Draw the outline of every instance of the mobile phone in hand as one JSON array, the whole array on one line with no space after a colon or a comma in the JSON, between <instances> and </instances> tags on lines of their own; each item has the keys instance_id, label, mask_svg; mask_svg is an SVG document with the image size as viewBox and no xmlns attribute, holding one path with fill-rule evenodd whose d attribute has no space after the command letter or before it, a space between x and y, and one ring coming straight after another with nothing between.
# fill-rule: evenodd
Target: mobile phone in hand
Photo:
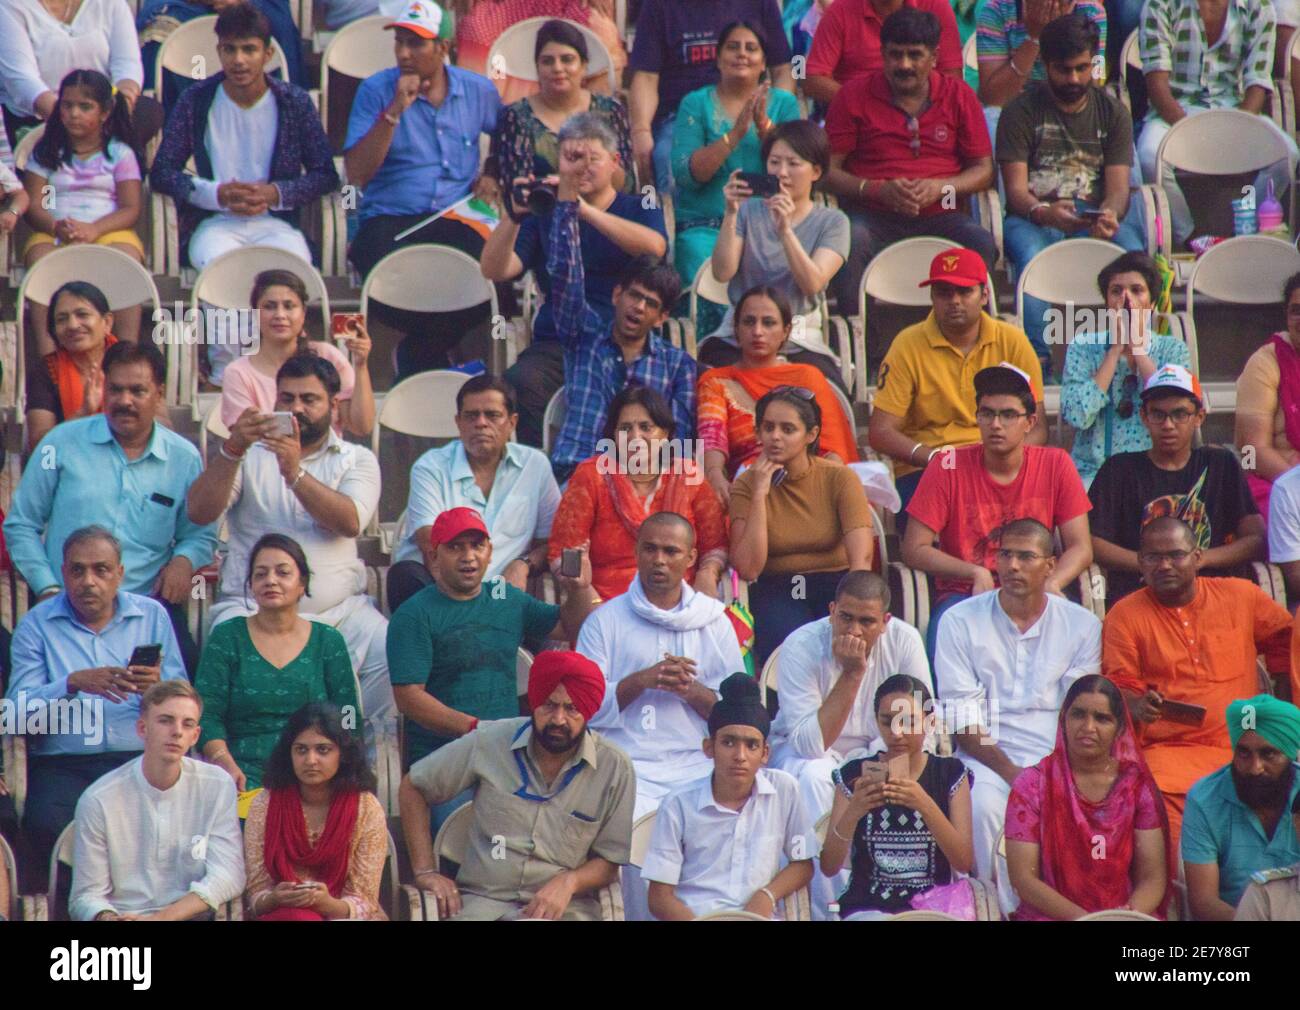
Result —
<instances>
[{"instance_id":1,"label":"mobile phone in hand","mask_svg":"<svg viewBox=\"0 0 1300 1010\"><path fill-rule=\"evenodd\" d=\"M128 661L127 666L154 667L160 663L162 652L162 643L154 643L135 647Z\"/></svg>"},{"instance_id":2,"label":"mobile phone in hand","mask_svg":"<svg viewBox=\"0 0 1300 1010\"><path fill-rule=\"evenodd\" d=\"M582 551L576 548L567 548L562 551L560 573L564 578L577 578L581 575Z\"/></svg>"},{"instance_id":3,"label":"mobile phone in hand","mask_svg":"<svg viewBox=\"0 0 1300 1010\"><path fill-rule=\"evenodd\" d=\"M1081 200L1076 200L1074 210L1075 216L1089 220L1095 220L1099 218L1104 214L1104 210L1093 206Z\"/></svg>"},{"instance_id":4,"label":"mobile phone in hand","mask_svg":"<svg viewBox=\"0 0 1300 1010\"><path fill-rule=\"evenodd\" d=\"M292 412L286 411L276 411L271 415L276 421L272 434L276 436L292 437L294 434L294 416Z\"/></svg>"},{"instance_id":5,"label":"mobile phone in hand","mask_svg":"<svg viewBox=\"0 0 1300 1010\"><path fill-rule=\"evenodd\" d=\"M347 350L347 340L349 336L358 332L359 326L363 324L364 318L360 313L350 313L334 312L331 317L331 333L337 345L343 350Z\"/></svg>"},{"instance_id":6,"label":"mobile phone in hand","mask_svg":"<svg viewBox=\"0 0 1300 1010\"><path fill-rule=\"evenodd\" d=\"M740 172L737 179L748 186L754 195L763 198L770 198L781 191L780 182L777 176L769 173L753 172Z\"/></svg>"}]
</instances>

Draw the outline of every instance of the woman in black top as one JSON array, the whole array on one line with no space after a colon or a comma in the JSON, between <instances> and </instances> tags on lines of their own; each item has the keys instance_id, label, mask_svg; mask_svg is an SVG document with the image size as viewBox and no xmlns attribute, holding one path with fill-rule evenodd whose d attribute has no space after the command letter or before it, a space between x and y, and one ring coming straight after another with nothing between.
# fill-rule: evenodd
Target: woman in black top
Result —
<instances>
[{"instance_id":1,"label":"woman in black top","mask_svg":"<svg viewBox=\"0 0 1300 1010\"><path fill-rule=\"evenodd\" d=\"M839 901L841 918L865 912L873 918L907 910L913 896L952 881L955 872L970 873L974 862L969 772L958 758L937 756L925 750L927 727L933 725L929 688L911 676L900 674L888 678L876 692L874 703L885 750L871 757L851 760L832 774L837 787L821 857L821 871L828 877L836 875L849 857L852 877Z\"/></svg>"}]
</instances>

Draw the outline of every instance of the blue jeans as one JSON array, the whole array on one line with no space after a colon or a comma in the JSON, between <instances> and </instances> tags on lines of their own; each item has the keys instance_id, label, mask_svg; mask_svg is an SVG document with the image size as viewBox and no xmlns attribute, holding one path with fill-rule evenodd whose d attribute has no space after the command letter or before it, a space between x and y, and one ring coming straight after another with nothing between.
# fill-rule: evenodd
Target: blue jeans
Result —
<instances>
[{"instance_id":1,"label":"blue jeans","mask_svg":"<svg viewBox=\"0 0 1300 1010\"><path fill-rule=\"evenodd\" d=\"M671 161L673 136L675 121L675 112L665 117L653 130L654 146L652 156L655 178L655 186L662 195L674 192L674 187ZM640 180L643 186L648 180Z\"/></svg>"},{"instance_id":2,"label":"blue jeans","mask_svg":"<svg viewBox=\"0 0 1300 1010\"><path fill-rule=\"evenodd\" d=\"M926 633L926 647L927 655L932 671L935 670L935 659L937 644L937 635L940 619L947 610L959 603L970 598L970 595L954 592L949 592L940 596L931 606L930 617ZM937 691L942 692L943 686L939 684L936 678L935 686Z\"/></svg>"},{"instance_id":3,"label":"blue jeans","mask_svg":"<svg viewBox=\"0 0 1300 1010\"><path fill-rule=\"evenodd\" d=\"M1039 226L1020 216L1009 214L1005 217L1003 234L1005 254L1018 275L1036 254L1053 244L1073 237L1087 237L1089 231L1085 228L1069 236L1060 229ZM1047 302L1026 295L1024 303L1024 328L1034 350L1041 359L1050 359L1050 353L1044 339L1047 323L1046 314L1051 307ZM1143 251L1146 246L1140 219L1136 214L1139 201L1132 200L1128 215L1120 222L1119 230L1111 241L1127 251Z\"/></svg>"}]
</instances>

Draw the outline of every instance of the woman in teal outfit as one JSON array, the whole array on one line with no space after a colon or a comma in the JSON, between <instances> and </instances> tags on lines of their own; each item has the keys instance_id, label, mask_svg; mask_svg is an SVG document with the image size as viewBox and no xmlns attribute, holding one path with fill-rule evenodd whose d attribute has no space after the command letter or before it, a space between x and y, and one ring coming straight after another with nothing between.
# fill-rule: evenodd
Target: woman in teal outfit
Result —
<instances>
[{"instance_id":1,"label":"woman in teal outfit","mask_svg":"<svg viewBox=\"0 0 1300 1010\"><path fill-rule=\"evenodd\" d=\"M200 748L205 758L230 773L241 793L261 788L263 769L290 715L309 702L328 700L344 711L345 723L356 728L362 724L356 680L343 636L332 627L299 616L297 603L309 592L310 572L301 546L289 536L270 532L259 539L251 552L246 585L259 608L251 617L227 620L214 628L206 641L194 683L204 702Z\"/></svg>"},{"instance_id":2,"label":"woman in teal outfit","mask_svg":"<svg viewBox=\"0 0 1300 1010\"><path fill-rule=\"evenodd\" d=\"M677 187L675 198L676 237L674 262L685 284L690 286L701 264L710 258L725 209L723 189L732 171L764 172L760 149L763 136L777 123L801 118L797 101L791 93L762 83L768 71L763 31L742 21L726 26L719 37L717 55L720 83L691 92L680 103L673 136L672 166Z\"/></svg>"}]
</instances>

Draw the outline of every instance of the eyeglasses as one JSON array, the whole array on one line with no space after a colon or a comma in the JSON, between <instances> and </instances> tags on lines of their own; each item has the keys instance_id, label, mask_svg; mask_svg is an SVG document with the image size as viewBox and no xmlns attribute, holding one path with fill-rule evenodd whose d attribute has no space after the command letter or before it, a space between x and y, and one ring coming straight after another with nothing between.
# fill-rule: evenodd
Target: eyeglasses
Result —
<instances>
[{"instance_id":1,"label":"eyeglasses","mask_svg":"<svg viewBox=\"0 0 1300 1010\"><path fill-rule=\"evenodd\" d=\"M1040 559L1044 559L1051 556L1030 551L1000 548L995 552L997 560L1005 562L1013 560L1026 564Z\"/></svg>"},{"instance_id":2,"label":"eyeglasses","mask_svg":"<svg viewBox=\"0 0 1300 1010\"><path fill-rule=\"evenodd\" d=\"M1158 566L1163 560L1168 560L1176 565L1182 563L1190 557L1194 552L1182 549L1164 552L1138 551L1138 558L1141 563Z\"/></svg>"},{"instance_id":3,"label":"eyeglasses","mask_svg":"<svg viewBox=\"0 0 1300 1010\"><path fill-rule=\"evenodd\" d=\"M914 116L909 116L907 120L907 125L911 135L909 142L909 146L913 158L919 158L921 154L922 144L920 134L920 128L919 119Z\"/></svg>"},{"instance_id":4,"label":"eyeglasses","mask_svg":"<svg viewBox=\"0 0 1300 1010\"><path fill-rule=\"evenodd\" d=\"M1028 416L1028 412L1016 411L1011 409L995 410L988 408L978 408L975 415L978 422L989 423L996 419L1008 425L1018 418L1024 418Z\"/></svg>"},{"instance_id":5,"label":"eyeglasses","mask_svg":"<svg viewBox=\"0 0 1300 1010\"><path fill-rule=\"evenodd\" d=\"M1147 408L1146 417L1157 426L1163 426L1166 421L1173 421L1175 425L1183 425L1196 416L1198 412L1181 408L1168 412L1157 409Z\"/></svg>"},{"instance_id":6,"label":"eyeglasses","mask_svg":"<svg viewBox=\"0 0 1300 1010\"><path fill-rule=\"evenodd\" d=\"M784 394L790 394L806 401L813 401L815 398L815 393L806 387L790 385L783 385L774 388L771 392L775 395Z\"/></svg>"},{"instance_id":7,"label":"eyeglasses","mask_svg":"<svg viewBox=\"0 0 1300 1010\"><path fill-rule=\"evenodd\" d=\"M1124 398L1117 408L1117 415L1122 419L1128 420L1133 414L1135 407L1135 397L1138 386L1138 375L1130 373L1125 378L1122 384L1122 394Z\"/></svg>"}]
</instances>

